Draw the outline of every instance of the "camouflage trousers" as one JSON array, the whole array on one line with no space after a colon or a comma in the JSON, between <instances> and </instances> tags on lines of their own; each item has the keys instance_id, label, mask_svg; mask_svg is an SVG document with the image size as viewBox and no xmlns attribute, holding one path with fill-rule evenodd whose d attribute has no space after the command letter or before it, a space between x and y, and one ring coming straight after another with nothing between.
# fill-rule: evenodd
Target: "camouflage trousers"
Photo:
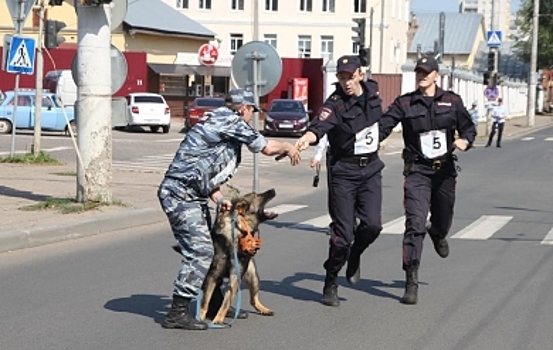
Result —
<instances>
[{"instance_id":1,"label":"camouflage trousers","mask_svg":"<svg viewBox=\"0 0 553 350\"><path fill-rule=\"evenodd\" d=\"M161 205L168 218L174 236L181 248L183 255L181 266L177 277L174 282L173 294L192 299L196 299L198 293L201 288L211 263L214 253L212 240L210 234L211 222L211 218L208 207L206 202L187 202L180 198L175 197L170 190L162 186L159 190L158 195Z\"/></svg>"}]
</instances>

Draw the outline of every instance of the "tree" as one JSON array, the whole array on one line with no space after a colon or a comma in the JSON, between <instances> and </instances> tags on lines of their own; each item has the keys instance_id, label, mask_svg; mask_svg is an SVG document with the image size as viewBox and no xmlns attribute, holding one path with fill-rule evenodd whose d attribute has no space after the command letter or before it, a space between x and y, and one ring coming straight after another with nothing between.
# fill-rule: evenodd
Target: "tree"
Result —
<instances>
[{"instance_id":1,"label":"tree","mask_svg":"<svg viewBox=\"0 0 553 350\"><path fill-rule=\"evenodd\" d=\"M538 57L537 68L545 68L553 65L553 0L539 0L539 16L538 39ZM531 52L534 0L522 0L520 9L517 14L516 24L521 35L517 38L510 38L518 42L514 45L517 49L517 56L526 63L530 63L531 56Z\"/></svg>"}]
</instances>

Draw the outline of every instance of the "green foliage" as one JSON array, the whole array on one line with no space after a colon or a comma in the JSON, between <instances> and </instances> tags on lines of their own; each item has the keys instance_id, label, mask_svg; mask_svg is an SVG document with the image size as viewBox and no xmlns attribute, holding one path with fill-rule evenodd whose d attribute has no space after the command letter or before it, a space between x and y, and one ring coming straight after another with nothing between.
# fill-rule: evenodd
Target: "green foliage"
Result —
<instances>
[{"instance_id":1,"label":"green foliage","mask_svg":"<svg viewBox=\"0 0 553 350\"><path fill-rule=\"evenodd\" d=\"M84 203L80 203L72 198L64 198L49 197L45 201L41 202L31 205L19 208L21 210L26 211L53 210L57 210L63 214L78 213L98 208L102 206L110 205L125 206L121 201L115 200L110 203L104 203L93 201L88 201Z\"/></svg>"},{"instance_id":2,"label":"green foliage","mask_svg":"<svg viewBox=\"0 0 553 350\"><path fill-rule=\"evenodd\" d=\"M550 67L553 63L553 0L539 0L539 16L538 39L538 61L537 68L543 68ZM518 42L514 45L518 50L518 56L525 62L530 63L531 52L534 0L522 0L520 9L517 15L516 23L521 34L520 38L511 38Z\"/></svg>"},{"instance_id":3,"label":"green foliage","mask_svg":"<svg viewBox=\"0 0 553 350\"><path fill-rule=\"evenodd\" d=\"M6 156L8 157L0 157L0 163L11 163L34 164L40 164L57 165L62 164L58 160L54 158L49 154L41 151L38 156L34 156L34 155L30 153L24 154L16 154L12 157Z\"/></svg>"}]
</instances>

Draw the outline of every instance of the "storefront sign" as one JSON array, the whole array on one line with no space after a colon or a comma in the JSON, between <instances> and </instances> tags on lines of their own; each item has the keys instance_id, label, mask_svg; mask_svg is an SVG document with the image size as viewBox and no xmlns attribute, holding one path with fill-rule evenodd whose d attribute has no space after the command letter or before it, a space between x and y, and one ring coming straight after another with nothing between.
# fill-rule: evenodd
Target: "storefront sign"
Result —
<instances>
[{"instance_id":1,"label":"storefront sign","mask_svg":"<svg viewBox=\"0 0 553 350\"><path fill-rule=\"evenodd\" d=\"M213 66L216 62L219 54L217 49L214 45L207 43L209 44L204 44L199 48L198 55L198 59L201 64L207 66Z\"/></svg>"}]
</instances>

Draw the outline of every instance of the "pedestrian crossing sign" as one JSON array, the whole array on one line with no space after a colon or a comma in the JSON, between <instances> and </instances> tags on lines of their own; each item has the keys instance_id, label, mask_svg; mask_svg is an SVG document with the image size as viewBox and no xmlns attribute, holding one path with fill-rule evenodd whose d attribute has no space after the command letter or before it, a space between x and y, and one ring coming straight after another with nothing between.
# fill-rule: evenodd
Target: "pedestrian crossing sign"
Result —
<instances>
[{"instance_id":1,"label":"pedestrian crossing sign","mask_svg":"<svg viewBox=\"0 0 553 350\"><path fill-rule=\"evenodd\" d=\"M6 65L5 69L8 73L33 75L34 71L35 51L35 40L32 38L17 36L12 36L8 54L6 61Z\"/></svg>"},{"instance_id":2,"label":"pedestrian crossing sign","mask_svg":"<svg viewBox=\"0 0 553 350\"><path fill-rule=\"evenodd\" d=\"M491 31L487 31L487 46L490 47L499 47L502 43L502 31L500 30L489 30Z\"/></svg>"}]
</instances>

